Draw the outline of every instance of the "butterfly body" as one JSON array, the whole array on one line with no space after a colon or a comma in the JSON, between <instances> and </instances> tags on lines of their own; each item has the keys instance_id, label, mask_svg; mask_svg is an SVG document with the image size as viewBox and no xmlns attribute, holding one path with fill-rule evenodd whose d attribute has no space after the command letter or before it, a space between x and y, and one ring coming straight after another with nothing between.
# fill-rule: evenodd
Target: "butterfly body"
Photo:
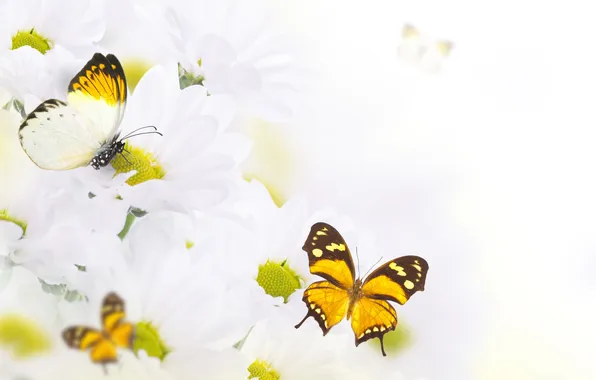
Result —
<instances>
[{"instance_id":1,"label":"butterfly body","mask_svg":"<svg viewBox=\"0 0 596 380\"><path fill-rule=\"evenodd\" d=\"M74 76L68 87L67 102L55 99L49 99L43 102L26 117L19 129L19 140L24 151L39 168L50 170L67 170L90 165L96 170L108 165L115 155L123 151L124 143L119 139L121 122L123 118L127 100L127 86L123 68L117 58L111 54L105 55L96 52L81 71Z\"/></svg>"},{"instance_id":2,"label":"butterfly body","mask_svg":"<svg viewBox=\"0 0 596 380\"><path fill-rule=\"evenodd\" d=\"M118 140L118 135L109 142L104 144L97 153L91 160L90 164L94 169L98 170L102 167L107 166L114 158L118 154L123 152L125 144L124 142Z\"/></svg>"},{"instance_id":3,"label":"butterfly body","mask_svg":"<svg viewBox=\"0 0 596 380\"><path fill-rule=\"evenodd\" d=\"M313 225L303 248L309 255L309 264L311 273L321 276L326 280L315 282L305 289L302 300L307 305L308 311L303 320L294 327L298 328L311 316L317 321L325 336L333 326L345 319L350 320L355 337L355 346L372 338L380 338L382 354L386 355L383 344L383 335L397 327L397 315L389 300L403 305L416 291L423 291L429 264L422 258L417 256L405 256L394 259L382 265L363 280L356 278L352 257L345 241L336 229L325 223L320 222Z\"/></svg>"},{"instance_id":4,"label":"butterfly body","mask_svg":"<svg viewBox=\"0 0 596 380\"><path fill-rule=\"evenodd\" d=\"M103 301L101 312L102 329L100 330L91 327L83 326L74 326L66 328L61 335L68 347L84 351L89 350L92 362L104 365L111 363L117 362L117 351L118 347L127 348L132 348L135 336L135 329L133 325L125 320L125 312L124 301L114 292L107 294Z\"/></svg>"}]
</instances>

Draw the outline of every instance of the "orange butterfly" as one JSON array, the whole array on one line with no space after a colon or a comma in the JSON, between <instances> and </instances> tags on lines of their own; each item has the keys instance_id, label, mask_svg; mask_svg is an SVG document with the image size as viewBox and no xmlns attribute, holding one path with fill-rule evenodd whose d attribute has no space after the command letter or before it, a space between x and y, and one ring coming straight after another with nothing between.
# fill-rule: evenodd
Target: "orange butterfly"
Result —
<instances>
[{"instance_id":1,"label":"orange butterfly","mask_svg":"<svg viewBox=\"0 0 596 380\"><path fill-rule=\"evenodd\" d=\"M397 315L395 309L386 301L392 301L403 305L415 292L424 290L426 275L429 268L427 263L423 258L416 256L405 256L394 259L382 265L370 274L364 281L355 278L355 270L351 254L344 239L337 230L328 224L320 222L313 225L302 249L308 253L310 272L322 277L326 280L312 283L304 292L302 299L308 308L308 312L302 321L294 327L299 328L308 317L312 316L318 323L325 336L333 326L342 321L344 317L351 322L356 345L373 338L379 338L383 356L386 356L383 344L383 335L397 327Z\"/></svg>"}]
</instances>

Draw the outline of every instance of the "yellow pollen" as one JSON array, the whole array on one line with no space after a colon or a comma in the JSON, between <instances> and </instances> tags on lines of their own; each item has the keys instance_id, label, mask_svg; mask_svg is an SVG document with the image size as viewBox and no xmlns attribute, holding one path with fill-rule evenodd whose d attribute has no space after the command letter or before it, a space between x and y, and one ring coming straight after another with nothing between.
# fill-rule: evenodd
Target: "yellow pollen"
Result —
<instances>
[{"instance_id":1,"label":"yellow pollen","mask_svg":"<svg viewBox=\"0 0 596 380\"><path fill-rule=\"evenodd\" d=\"M259 285L264 289L266 293L273 297L283 297L285 302L287 302L288 298L295 290L300 288L300 277L288 266L286 262L280 263L268 261L264 264L259 266L258 273L256 280Z\"/></svg>"},{"instance_id":2,"label":"yellow pollen","mask_svg":"<svg viewBox=\"0 0 596 380\"><path fill-rule=\"evenodd\" d=\"M28 30L18 31L12 38L12 51L24 46L29 46L43 54L44 54L53 47L52 41L42 36L36 32L34 28Z\"/></svg>"},{"instance_id":3,"label":"yellow pollen","mask_svg":"<svg viewBox=\"0 0 596 380\"><path fill-rule=\"evenodd\" d=\"M122 173L126 173L132 170L136 170L138 172L128 179L126 183L133 186L146 181L154 179L162 179L166 174L165 170L161 167L156 159L148 152L146 152L141 149L132 146L127 142L125 146L125 151L118 155L110 162L116 171L116 175Z\"/></svg>"},{"instance_id":4,"label":"yellow pollen","mask_svg":"<svg viewBox=\"0 0 596 380\"><path fill-rule=\"evenodd\" d=\"M157 329L149 322L140 322L135 325L135 338L133 344L133 350L136 354L141 349L145 351L149 356L159 358L157 359L163 360L171 351L165 344L161 338Z\"/></svg>"},{"instance_id":5,"label":"yellow pollen","mask_svg":"<svg viewBox=\"0 0 596 380\"><path fill-rule=\"evenodd\" d=\"M248 379L271 380L280 380L280 374L276 370L272 368L270 364L266 361L258 359L251 363L248 368L249 374Z\"/></svg>"}]
</instances>

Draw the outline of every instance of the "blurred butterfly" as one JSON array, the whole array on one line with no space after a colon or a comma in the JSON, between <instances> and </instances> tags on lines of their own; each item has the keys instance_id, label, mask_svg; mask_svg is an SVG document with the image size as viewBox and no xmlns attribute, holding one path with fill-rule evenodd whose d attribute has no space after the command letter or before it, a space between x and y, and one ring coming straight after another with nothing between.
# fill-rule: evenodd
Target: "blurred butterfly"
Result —
<instances>
[{"instance_id":1,"label":"blurred butterfly","mask_svg":"<svg viewBox=\"0 0 596 380\"><path fill-rule=\"evenodd\" d=\"M398 48L398 56L403 60L416 65L425 70L431 72L437 72L441 67L443 62L449 55L453 47L453 43L446 40L433 41L431 42L426 38L422 36L418 29L410 24L405 24L402 29L402 40Z\"/></svg>"},{"instance_id":2,"label":"blurred butterfly","mask_svg":"<svg viewBox=\"0 0 596 380\"><path fill-rule=\"evenodd\" d=\"M397 315L395 309L386 301L392 301L403 305L415 292L424 290L428 264L423 258L416 256L405 256L394 259L382 265L371 273L364 281L355 278L355 270L351 254L344 239L336 229L328 224L320 222L313 225L302 249L308 253L310 272L327 280L312 283L304 292L302 299L308 310L303 320L294 327L299 328L308 317L312 316L317 321L325 336L331 328L342 321L344 317L351 322L352 329L355 335L355 346L372 338L380 338L382 356L386 356L383 344L383 336L397 327Z\"/></svg>"},{"instance_id":3,"label":"blurred butterfly","mask_svg":"<svg viewBox=\"0 0 596 380\"><path fill-rule=\"evenodd\" d=\"M132 348L135 335L135 330L133 325L125 320L125 307L124 302L116 293L112 292L105 296L101 309L101 318L102 330L98 330L90 327L82 326L74 326L67 328L63 331L62 336L68 347L85 351L89 348L91 360L95 363L104 365L104 371L106 364L117 362L117 347Z\"/></svg>"},{"instance_id":4,"label":"blurred butterfly","mask_svg":"<svg viewBox=\"0 0 596 380\"><path fill-rule=\"evenodd\" d=\"M42 169L55 170L66 170L91 165L95 170L107 166L115 156L123 151L125 144L123 140L132 137L134 132L151 127L153 131L144 133L160 133L152 126L140 128L128 135L120 138L120 125L124 115L127 99L127 86L124 71L118 59L112 54L105 55L96 52L81 71L75 75L68 86L67 103L57 99L50 99L43 102L26 117L19 129L19 138L22 148L32 161Z\"/></svg>"}]
</instances>

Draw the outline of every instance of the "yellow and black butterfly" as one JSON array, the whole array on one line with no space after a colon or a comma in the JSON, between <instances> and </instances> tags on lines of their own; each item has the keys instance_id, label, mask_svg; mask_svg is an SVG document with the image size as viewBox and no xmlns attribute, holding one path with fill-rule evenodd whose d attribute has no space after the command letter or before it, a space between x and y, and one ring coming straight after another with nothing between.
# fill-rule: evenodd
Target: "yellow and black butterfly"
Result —
<instances>
[{"instance_id":1,"label":"yellow and black butterfly","mask_svg":"<svg viewBox=\"0 0 596 380\"><path fill-rule=\"evenodd\" d=\"M345 241L338 231L328 224L320 222L313 225L302 249L308 253L310 272L327 280L312 283L304 292L302 299L309 310L303 320L294 327L299 328L308 317L312 316L318 323L324 335L344 318L351 321L351 325L355 335L355 346L372 338L379 338L383 356L386 356L383 344L383 336L397 327L397 315L395 309L386 301L393 301L403 305L415 292L424 290L428 264L423 258L416 256L405 256L394 259L382 265L370 274L364 281L355 278L355 269L351 254Z\"/></svg>"},{"instance_id":2,"label":"yellow and black butterfly","mask_svg":"<svg viewBox=\"0 0 596 380\"><path fill-rule=\"evenodd\" d=\"M29 157L38 167L48 170L68 170L89 165L96 169L107 166L116 155L123 153L126 139L143 134L153 133L161 135L154 126L141 127L125 136L121 136L121 124L126 108L128 92L124 70L118 59L112 54L104 55L96 52L87 63L71 80L68 87L67 102L56 99L49 99L43 102L28 115L20 126L18 134L22 148Z\"/></svg>"},{"instance_id":3,"label":"yellow and black butterfly","mask_svg":"<svg viewBox=\"0 0 596 380\"><path fill-rule=\"evenodd\" d=\"M117 347L132 348L135 335L134 325L125 321L125 308L124 301L116 293L112 292L104 297L101 309L101 316L102 330L98 330L90 327L82 326L73 326L65 329L62 334L63 339L69 347L81 350L85 350L90 349L90 355L92 362L104 365L107 364L117 362Z\"/></svg>"}]
</instances>

